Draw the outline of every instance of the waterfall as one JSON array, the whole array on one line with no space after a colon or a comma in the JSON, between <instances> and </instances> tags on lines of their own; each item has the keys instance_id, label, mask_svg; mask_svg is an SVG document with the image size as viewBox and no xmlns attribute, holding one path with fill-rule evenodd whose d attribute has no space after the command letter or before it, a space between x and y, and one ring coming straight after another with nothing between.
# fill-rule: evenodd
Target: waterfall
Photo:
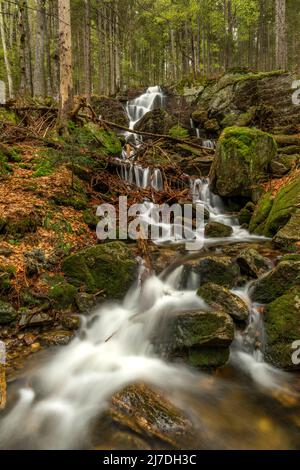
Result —
<instances>
[{"instance_id":1,"label":"waterfall","mask_svg":"<svg viewBox=\"0 0 300 470\"><path fill-rule=\"evenodd\" d=\"M156 86L154 87L149 87L145 93L135 99L128 101L126 105L126 109L129 119L130 123L129 128L133 130L135 126L143 117L147 113L155 109L165 107L165 97L163 92L160 86ZM131 135L128 132L127 136Z\"/></svg>"}]
</instances>

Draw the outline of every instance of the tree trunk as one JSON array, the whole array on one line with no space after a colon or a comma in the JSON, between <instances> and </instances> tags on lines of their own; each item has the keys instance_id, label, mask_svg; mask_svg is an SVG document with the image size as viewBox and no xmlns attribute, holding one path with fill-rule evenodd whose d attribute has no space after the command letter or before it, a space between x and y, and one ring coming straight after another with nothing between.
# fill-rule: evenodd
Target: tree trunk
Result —
<instances>
[{"instance_id":1,"label":"tree trunk","mask_svg":"<svg viewBox=\"0 0 300 470\"><path fill-rule=\"evenodd\" d=\"M286 0L276 0L276 20L275 24L276 34L276 68L285 70L287 67L287 49L286 26Z\"/></svg>"},{"instance_id":2,"label":"tree trunk","mask_svg":"<svg viewBox=\"0 0 300 470\"><path fill-rule=\"evenodd\" d=\"M92 91L92 84L91 61L91 42L90 19L90 0L84 0L85 9L84 24L84 74L85 78L84 89L85 94L90 98Z\"/></svg>"},{"instance_id":3,"label":"tree trunk","mask_svg":"<svg viewBox=\"0 0 300 470\"><path fill-rule=\"evenodd\" d=\"M8 87L8 93L10 98L14 97L13 96L13 86L12 75L9 57L8 56L7 46L6 39L3 16L2 5L0 7L0 36L1 34L3 53L6 70Z\"/></svg>"},{"instance_id":4,"label":"tree trunk","mask_svg":"<svg viewBox=\"0 0 300 470\"><path fill-rule=\"evenodd\" d=\"M45 0L40 0L35 2L37 7L36 20L36 41L35 54L34 77L34 95L44 97L46 93L45 63L45 29L46 19Z\"/></svg>"},{"instance_id":5,"label":"tree trunk","mask_svg":"<svg viewBox=\"0 0 300 470\"><path fill-rule=\"evenodd\" d=\"M59 18L58 22L59 34L59 48L60 70L60 101L59 116L62 127L66 132L66 124L73 105L73 91L72 68L72 59L71 34L70 0L58 0L58 14Z\"/></svg>"}]
</instances>

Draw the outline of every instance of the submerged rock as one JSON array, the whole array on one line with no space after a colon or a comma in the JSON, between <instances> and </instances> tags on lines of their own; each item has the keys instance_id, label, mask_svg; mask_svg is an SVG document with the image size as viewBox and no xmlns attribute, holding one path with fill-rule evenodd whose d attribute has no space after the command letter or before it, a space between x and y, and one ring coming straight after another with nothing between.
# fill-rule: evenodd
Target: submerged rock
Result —
<instances>
[{"instance_id":1,"label":"submerged rock","mask_svg":"<svg viewBox=\"0 0 300 470\"><path fill-rule=\"evenodd\" d=\"M237 257L237 263L240 265L241 273L251 278L256 278L262 275L266 272L271 269L272 265L269 259L264 257L256 250L251 248L246 249L241 251Z\"/></svg>"},{"instance_id":2,"label":"submerged rock","mask_svg":"<svg viewBox=\"0 0 300 470\"><path fill-rule=\"evenodd\" d=\"M217 145L216 156L211 169L211 179L210 186L212 191L224 197L234 197L239 196L248 197L252 197L253 188L264 180L268 172L269 165L277 153L277 144L272 136L259 130L242 127L229 127L223 131Z\"/></svg>"},{"instance_id":3,"label":"submerged rock","mask_svg":"<svg viewBox=\"0 0 300 470\"><path fill-rule=\"evenodd\" d=\"M228 289L222 286L211 283L209 283L200 287L197 293L199 296L213 308L220 309L229 315L235 320L240 321L246 321L249 315L248 307L244 301L239 297L233 293Z\"/></svg>"},{"instance_id":4,"label":"submerged rock","mask_svg":"<svg viewBox=\"0 0 300 470\"><path fill-rule=\"evenodd\" d=\"M100 291L108 298L118 299L123 297L136 278L138 264L128 246L121 242L111 242L94 246L67 257L63 262L63 270L69 282L75 286L83 289L89 293L96 293Z\"/></svg>"},{"instance_id":5,"label":"submerged rock","mask_svg":"<svg viewBox=\"0 0 300 470\"><path fill-rule=\"evenodd\" d=\"M228 256L211 255L185 265L185 277L188 277L191 273L195 273L199 276L201 285L208 283L213 283L232 288L237 284L240 277L241 276L240 269L236 261Z\"/></svg>"},{"instance_id":6,"label":"submerged rock","mask_svg":"<svg viewBox=\"0 0 300 470\"><path fill-rule=\"evenodd\" d=\"M293 287L300 285L300 261L282 261L271 271L266 275L262 277L253 284L251 296L254 301L261 303L269 303L284 294Z\"/></svg>"},{"instance_id":7,"label":"submerged rock","mask_svg":"<svg viewBox=\"0 0 300 470\"><path fill-rule=\"evenodd\" d=\"M291 290L268 305L266 310L265 321L267 340L265 355L267 360L277 367L289 370L300 370L300 365L293 361L293 355L296 349L293 345L294 341L299 341L300 335L300 286Z\"/></svg>"},{"instance_id":8,"label":"submerged rock","mask_svg":"<svg viewBox=\"0 0 300 470\"><path fill-rule=\"evenodd\" d=\"M208 237L213 238L226 237L230 237L233 233L233 231L232 227L226 225L218 222L213 221L208 223L205 227L205 236Z\"/></svg>"},{"instance_id":9,"label":"submerged rock","mask_svg":"<svg viewBox=\"0 0 300 470\"><path fill-rule=\"evenodd\" d=\"M14 321L16 318L18 314L11 304L2 300L0 300L0 325L3 324L8 324Z\"/></svg>"}]
</instances>

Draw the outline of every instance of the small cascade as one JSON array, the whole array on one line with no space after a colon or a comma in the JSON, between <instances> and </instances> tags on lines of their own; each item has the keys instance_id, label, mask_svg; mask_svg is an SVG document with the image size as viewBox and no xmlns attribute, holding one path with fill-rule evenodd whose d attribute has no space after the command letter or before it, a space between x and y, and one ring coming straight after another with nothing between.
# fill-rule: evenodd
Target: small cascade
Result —
<instances>
[{"instance_id":1,"label":"small cascade","mask_svg":"<svg viewBox=\"0 0 300 470\"><path fill-rule=\"evenodd\" d=\"M211 140L202 140L202 146L209 149L215 149L216 146L215 141Z\"/></svg>"},{"instance_id":2,"label":"small cascade","mask_svg":"<svg viewBox=\"0 0 300 470\"><path fill-rule=\"evenodd\" d=\"M136 186L140 188L146 189L151 187L157 191L162 191L164 188L164 183L162 173L160 169L155 169L145 168L140 165L131 162L127 160L116 159L117 164L120 169L119 176L130 184Z\"/></svg>"},{"instance_id":3,"label":"small cascade","mask_svg":"<svg viewBox=\"0 0 300 470\"><path fill-rule=\"evenodd\" d=\"M126 106L126 110L130 120L129 128L133 130L135 126L143 117L147 113L155 109L165 107L165 97L163 92L160 86L156 86L154 87L149 87L145 93L133 100L129 101Z\"/></svg>"}]
</instances>

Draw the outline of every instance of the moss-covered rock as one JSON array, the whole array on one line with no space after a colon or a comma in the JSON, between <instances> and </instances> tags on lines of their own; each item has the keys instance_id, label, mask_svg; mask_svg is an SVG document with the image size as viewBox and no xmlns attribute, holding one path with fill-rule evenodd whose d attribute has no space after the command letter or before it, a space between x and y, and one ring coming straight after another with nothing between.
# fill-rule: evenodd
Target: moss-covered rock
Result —
<instances>
[{"instance_id":1,"label":"moss-covered rock","mask_svg":"<svg viewBox=\"0 0 300 470\"><path fill-rule=\"evenodd\" d=\"M165 328L159 331L168 331L167 335L159 337L160 347L169 358L182 360L193 367L199 367L205 369L219 367L223 365L227 362L229 355L229 347L234 337L234 326L231 317L222 311L211 312L201 311L183 312L169 316L165 322Z\"/></svg>"},{"instance_id":2,"label":"moss-covered rock","mask_svg":"<svg viewBox=\"0 0 300 470\"><path fill-rule=\"evenodd\" d=\"M235 260L234 260L228 256L223 256L211 255L200 259L199 261L186 265L187 275L191 272L198 274L200 281L201 285L208 283L213 283L221 285L226 287L233 288L237 284L239 279L241 275L239 267Z\"/></svg>"},{"instance_id":3,"label":"moss-covered rock","mask_svg":"<svg viewBox=\"0 0 300 470\"><path fill-rule=\"evenodd\" d=\"M243 250L238 254L237 258L237 262L240 267L241 273L251 278L257 278L265 273L270 270L272 266L271 262L257 251L251 248L248 248Z\"/></svg>"},{"instance_id":4,"label":"moss-covered rock","mask_svg":"<svg viewBox=\"0 0 300 470\"><path fill-rule=\"evenodd\" d=\"M239 224L245 226L249 226L249 224L253 215L255 209L255 205L250 201L241 209L238 216Z\"/></svg>"},{"instance_id":5,"label":"moss-covered rock","mask_svg":"<svg viewBox=\"0 0 300 470\"><path fill-rule=\"evenodd\" d=\"M101 116L105 120L127 127L128 127L129 123L128 116L124 107L121 102L116 99L110 97L93 95L91 97L91 104L97 116Z\"/></svg>"},{"instance_id":6,"label":"moss-covered rock","mask_svg":"<svg viewBox=\"0 0 300 470\"><path fill-rule=\"evenodd\" d=\"M89 209L88 209L83 212L83 220L92 230L96 229L97 225L99 221L99 217L98 219L95 213L95 210Z\"/></svg>"},{"instance_id":7,"label":"moss-covered rock","mask_svg":"<svg viewBox=\"0 0 300 470\"><path fill-rule=\"evenodd\" d=\"M285 175L290 172L293 168L295 168L298 163L300 159L300 154L298 155L290 155L280 154L271 162L271 166L270 167L272 174L276 177L280 177Z\"/></svg>"},{"instance_id":8,"label":"moss-covered rock","mask_svg":"<svg viewBox=\"0 0 300 470\"><path fill-rule=\"evenodd\" d=\"M273 240L274 240L275 244L286 249L292 249L298 244L299 246L300 238L300 210L298 209L291 217L287 224L278 231Z\"/></svg>"},{"instance_id":9,"label":"moss-covered rock","mask_svg":"<svg viewBox=\"0 0 300 470\"><path fill-rule=\"evenodd\" d=\"M213 192L225 197L234 197L239 196L248 197L252 197L254 187L264 181L268 173L270 163L277 154L277 145L272 136L259 130L242 127L232 127L224 130L218 142L216 156L211 169L211 181L210 185Z\"/></svg>"},{"instance_id":10,"label":"moss-covered rock","mask_svg":"<svg viewBox=\"0 0 300 470\"><path fill-rule=\"evenodd\" d=\"M69 282L75 286L82 288L89 293L95 293L103 290L107 298L122 298L135 279L137 270L137 262L134 258L131 251L127 245L121 242L112 242L91 247L68 257L63 262L63 270Z\"/></svg>"},{"instance_id":11,"label":"moss-covered rock","mask_svg":"<svg viewBox=\"0 0 300 470\"><path fill-rule=\"evenodd\" d=\"M17 239L22 238L25 234L30 233L34 233L37 229L42 224L42 220L38 212L28 212L20 210L16 212L8 214L5 218L1 219L0 228L0 233L9 235Z\"/></svg>"},{"instance_id":12,"label":"moss-covered rock","mask_svg":"<svg viewBox=\"0 0 300 470\"><path fill-rule=\"evenodd\" d=\"M77 292L77 288L70 284L64 281L60 282L51 286L48 292L48 296L55 304L56 308L61 309L66 309L70 307L74 304L75 298Z\"/></svg>"},{"instance_id":13,"label":"moss-covered rock","mask_svg":"<svg viewBox=\"0 0 300 470\"><path fill-rule=\"evenodd\" d=\"M18 314L17 312L10 303L0 300L0 325L4 324L8 324L12 322L16 319Z\"/></svg>"},{"instance_id":14,"label":"moss-covered rock","mask_svg":"<svg viewBox=\"0 0 300 470\"><path fill-rule=\"evenodd\" d=\"M300 234L297 238L297 229L299 221L298 214L298 206L300 202L300 177L298 176L293 179L290 183L281 187L281 188L273 199L271 192L266 193L260 200L251 220L250 227L250 231L270 237L274 237L281 229L285 228L281 235L277 239L278 242L284 245L290 241L294 240L296 243L300 238ZM295 218L290 225L287 225L293 215L297 212Z\"/></svg>"},{"instance_id":15,"label":"moss-covered rock","mask_svg":"<svg viewBox=\"0 0 300 470\"><path fill-rule=\"evenodd\" d=\"M233 231L232 227L226 225L215 221L213 221L208 223L205 227L205 236L211 238L216 238L229 237L232 235Z\"/></svg>"},{"instance_id":16,"label":"moss-covered rock","mask_svg":"<svg viewBox=\"0 0 300 470\"><path fill-rule=\"evenodd\" d=\"M198 107L191 115L194 122L197 124L203 125L208 119L208 113L206 109L199 107Z\"/></svg>"},{"instance_id":17,"label":"moss-covered rock","mask_svg":"<svg viewBox=\"0 0 300 470\"><path fill-rule=\"evenodd\" d=\"M254 301L261 303L269 303L284 294L292 288L300 284L300 261L281 261L278 265L265 276L256 281L253 285L251 296Z\"/></svg>"},{"instance_id":18,"label":"moss-covered rock","mask_svg":"<svg viewBox=\"0 0 300 470\"><path fill-rule=\"evenodd\" d=\"M169 114L163 109L159 108L149 112L141 119L135 127L137 131L153 133L158 134L168 134L171 128L178 124L175 117Z\"/></svg>"},{"instance_id":19,"label":"moss-covered rock","mask_svg":"<svg viewBox=\"0 0 300 470\"><path fill-rule=\"evenodd\" d=\"M229 315L235 320L240 321L246 321L249 315L248 308L244 301L241 298L234 294L228 289L222 286L213 283L209 283L202 286L198 289L197 294L209 305L214 309L220 309Z\"/></svg>"},{"instance_id":20,"label":"moss-covered rock","mask_svg":"<svg viewBox=\"0 0 300 470\"><path fill-rule=\"evenodd\" d=\"M266 360L270 362L277 367L289 370L300 370L300 364L293 363L292 356L295 351L293 348L294 341L299 341L300 335L300 286L291 290L284 295L278 298L268 305L266 310L265 321L267 340L265 355Z\"/></svg>"}]
</instances>

